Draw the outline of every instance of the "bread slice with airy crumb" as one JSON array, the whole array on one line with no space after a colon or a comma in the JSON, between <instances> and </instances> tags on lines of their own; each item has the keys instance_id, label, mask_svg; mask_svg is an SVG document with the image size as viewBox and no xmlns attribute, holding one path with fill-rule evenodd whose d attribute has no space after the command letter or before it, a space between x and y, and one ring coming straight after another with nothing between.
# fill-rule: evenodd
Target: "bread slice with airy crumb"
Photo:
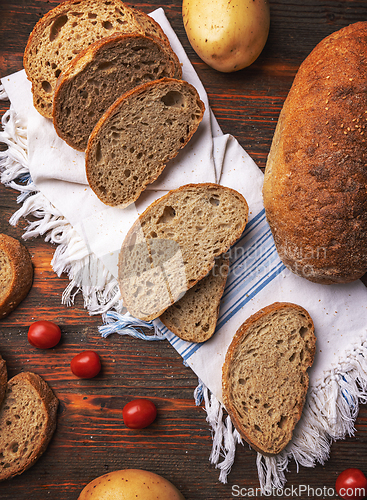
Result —
<instances>
[{"instance_id":1,"label":"bread slice with airy crumb","mask_svg":"<svg viewBox=\"0 0 367 500\"><path fill-rule=\"evenodd\" d=\"M0 410L0 481L9 479L23 472L33 465L45 451L56 429L58 400L49 386L39 375L29 372L21 372L8 381L6 394Z\"/></svg>"},{"instance_id":2,"label":"bread slice with airy crumb","mask_svg":"<svg viewBox=\"0 0 367 500\"><path fill-rule=\"evenodd\" d=\"M30 35L24 54L23 63L28 79L32 82L33 103L38 112L47 118L52 118L52 107L53 93L59 76L73 58L92 43L117 32L122 33L138 33L157 37L168 43L168 39L158 24L142 12L138 12L119 0L66 0L50 11L38 21Z\"/></svg>"},{"instance_id":3,"label":"bread slice with airy crumb","mask_svg":"<svg viewBox=\"0 0 367 500\"><path fill-rule=\"evenodd\" d=\"M237 331L227 351L222 371L222 385L223 401L234 425L242 437L257 451L266 456L279 454L291 440L294 428L301 416L308 388L309 378L306 370L313 364L316 341L313 322L308 312L298 305L290 303L274 303L252 315Z\"/></svg>"},{"instance_id":4,"label":"bread slice with airy crumb","mask_svg":"<svg viewBox=\"0 0 367 500\"><path fill-rule=\"evenodd\" d=\"M209 340L214 334L217 323L219 313L220 303L224 290L229 270L229 258L227 253L216 258L214 266L208 275L187 291L182 298L167 309L160 317L163 324L173 333L185 341L199 343Z\"/></svg>"},{"instance_id":5,"label":"bread slice with airy crumb","mask_svg":"<svg viewBox=\"0 0 367 500\"><path fill-rule=\"evenodd\" d=\"M11 313L29 293L33 282L33 267L31 257L28 250L20 241L5 234L0 234L0 319Z\"/></svg>"},{"instance_id":6,"label":"bread slice with airy crumb","mask_svg":"<svg viewBox=\"0 0 367 500\"><path fill-rule=\"evenodd\" d=\"M133 225L125 238L119 255L118 280L124 305L132 316L148 321L157 318L170 306L182 298L184 294L206 276L214 266L216 257L226 253L242 234L248 221L248 205L243 196L235 190L217 184L205 183L186 185L171 191L150 205Z\"/></svg>"},{"instance_id":7,"label":"bread slice with airy crumb","mask_svg":"<svg viewBox=\"0 0 367 500\"><path fill-rule=\"evenodd\" d=\"M87 180L91 188L100 200L107 205L124 207L136 201L143 190L161 174L168 161L176 156L192 137L202 120L204 112L204 105L194 87L186 81L169 78L161 79L143 84L126 93L115 102L98 121L89 138L85 159Z\"/></svg>"},{"instance_id":8,"label":"bread slice with airy crumb","mask_svg":"<svg viewBox=\"0 0 367 500\"><path fill-rule=\"evenodd\" d=\"M75 57L61 74L55 88L53 102L53 122L55 129L59 136L75 149L82 151L86 149L89 137L94 127L105 111L124 93L143 83L167 77L181 78L182 74L181 64L169 45L156 37L148 37L138 34L116 34L94 43Z\"/></svg>"}]
</instances>

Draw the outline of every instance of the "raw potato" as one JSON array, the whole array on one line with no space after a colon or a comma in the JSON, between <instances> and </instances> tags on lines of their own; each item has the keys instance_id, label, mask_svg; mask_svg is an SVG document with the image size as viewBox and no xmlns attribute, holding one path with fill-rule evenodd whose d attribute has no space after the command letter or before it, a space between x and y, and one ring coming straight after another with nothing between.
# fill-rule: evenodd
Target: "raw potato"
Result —
<instances>
[{"instance_id":1,"label":"raw potato","mask_svg":"<svg viewBox=\"0 0 367 500\"><path fill-rule=\"evenodd\" d=\"M77 500L155 500L159 498L159 500L185 500L183 496L171 482L156 474L148 471L137 469L126 469L112 472L99 477L95 479L85 486Z\"/></svg>"},{"instance_id":2,"label":"raw potato","mask_svg":"<svg viewBox=\"0 0 367 500\"><path fill-rule=\"evenodd\" d=\"M193 48L202 60L215 69L222 72L233 72L245 68L254 62L262 51L268 37L270 21L270 12L268 0L184 0L182 9L184 25L188 38Z\"/></svg>"}]
</instances>

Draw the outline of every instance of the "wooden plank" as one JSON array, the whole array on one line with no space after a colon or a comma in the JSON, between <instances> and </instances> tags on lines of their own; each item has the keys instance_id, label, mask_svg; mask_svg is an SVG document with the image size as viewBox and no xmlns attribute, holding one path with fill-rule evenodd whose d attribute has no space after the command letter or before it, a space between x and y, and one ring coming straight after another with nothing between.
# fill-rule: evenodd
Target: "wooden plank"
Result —
<instances>
[{"instance_id":1,"label":"wooden plank","mask_svg":"<svg viewBox=\"0 0 367 500\"><path fill-rule=\"evenodd\" d=\"M225 486L218 481L219 472L209 463L212 441L203 406L194 405L193 392L198 382L195 373L183 366L182 359L166 341L146 342L115 334L106 339L101 339L98 329L102 318L89 315L84 309L82 297L78 295L72 308L61 304L61 295L69 282L67 276L56 277L50 265L55 247L39 238L25 242L31 253L35 268L34 287L19 308L0 322L0 352L6 360L10 376L25 370L36 371L48 381L60 400L57 431L46 452L32 468L14 479L0 483L0 499L5 500L20 500L54 498L61 500L74 500L86 483L101 474L125 467L143 468L159 473L171 480L182 492L187 500L225 500L233 497L234 488L258 488L256 454L246 445L237 447L236 461ZM320 40L332 32L350 23L367 18L366 0L305 0L271 0L271 28L267 44L259 59L249 68L234 74L220 74L201 62L190 46L183 28L180 0L175 0L166 5L153 1L133 4L147 13L162 6L207 90L211 106L223 131L234 135L263 170L280 110L300 63ZM56 0L3 0L0 4L0 77L22 69L22 56L30 31L41 16L60 2ZM297 471L294 463L290 464L287 486L307 485L311 488L333 488L337 474L347 467L360 467L366 474L367 430L367 407L362 405L357 419L355 436L333 444L330 458L325 465L318 464L313 471L302 467ZM139 432L127 429L122 420L123 404L136 397L148 397L156 403L159 416L152 426ZM56 348L44 351L31 347L26 339L29 324L38 319L49 319L59 324L62 330L62 341ZM101 374L93 380L77 380L69 370L72 356L85 349L93 349L100 353L103 366ZM23 220L15 227L8 225L9 218L18 208L15 191L0 184L0 231L20 239L27 222ZM8 103L0 102L1 116L8 109ZM305 494L302 498L318 496Z\"/></svg>"}]
</instances>

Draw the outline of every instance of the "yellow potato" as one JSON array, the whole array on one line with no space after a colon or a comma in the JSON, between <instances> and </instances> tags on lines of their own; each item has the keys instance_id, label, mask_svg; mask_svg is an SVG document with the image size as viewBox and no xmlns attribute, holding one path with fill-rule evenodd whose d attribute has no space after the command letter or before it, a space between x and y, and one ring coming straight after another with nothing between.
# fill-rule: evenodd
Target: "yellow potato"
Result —
<instances>
[{"instance_id":1,"label":"yellow potato","mask_svg":"<svg viewBox=\"0 0 367 500\"><path fill-rule=\"evenodd\" d=\"M137 469L126 469L112 472L98 477L85 486L77 500L158 500L185 500L183 496L171 482L156 474L148 471Z\"/></svg>"},{"instance_id":2,"label":"yellow potato","mask_svg":"<svg viewBox=\"0 0 367 500\"><path fill-rule=\"evenodd\" d=\"M214 69L223 72L232 72L237 71L252 64L260 54L268 37L270 21L270 10L268 0L183 0L182 10L184 25L190 44L201 59Z\"/></svg>"}]
</instances>

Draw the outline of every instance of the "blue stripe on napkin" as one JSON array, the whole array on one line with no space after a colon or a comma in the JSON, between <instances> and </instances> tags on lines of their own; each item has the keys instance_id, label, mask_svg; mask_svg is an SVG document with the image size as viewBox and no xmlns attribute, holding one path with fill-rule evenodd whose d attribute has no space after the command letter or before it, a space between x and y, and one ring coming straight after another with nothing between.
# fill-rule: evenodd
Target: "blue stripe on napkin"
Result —
<instances>
[{"instance_id":1,"label":"blue stripe on napkin","mask_svg":"<svg viewBox=\"0 0 367 500\"><path fill-rule=\"evenodd\" d=\"M230 268L225 290L222 298L221 305L216 331L217 332L247 303L252 299L278 275L286 268L279 258L274 243L270 228L265 217L264 208L249 221L243 234L240 239L230 250ZM158 320L160 329L172 345L182 357L185 363L203 344L184 341L171 332Z\"/></svg>"}]
</instances>

